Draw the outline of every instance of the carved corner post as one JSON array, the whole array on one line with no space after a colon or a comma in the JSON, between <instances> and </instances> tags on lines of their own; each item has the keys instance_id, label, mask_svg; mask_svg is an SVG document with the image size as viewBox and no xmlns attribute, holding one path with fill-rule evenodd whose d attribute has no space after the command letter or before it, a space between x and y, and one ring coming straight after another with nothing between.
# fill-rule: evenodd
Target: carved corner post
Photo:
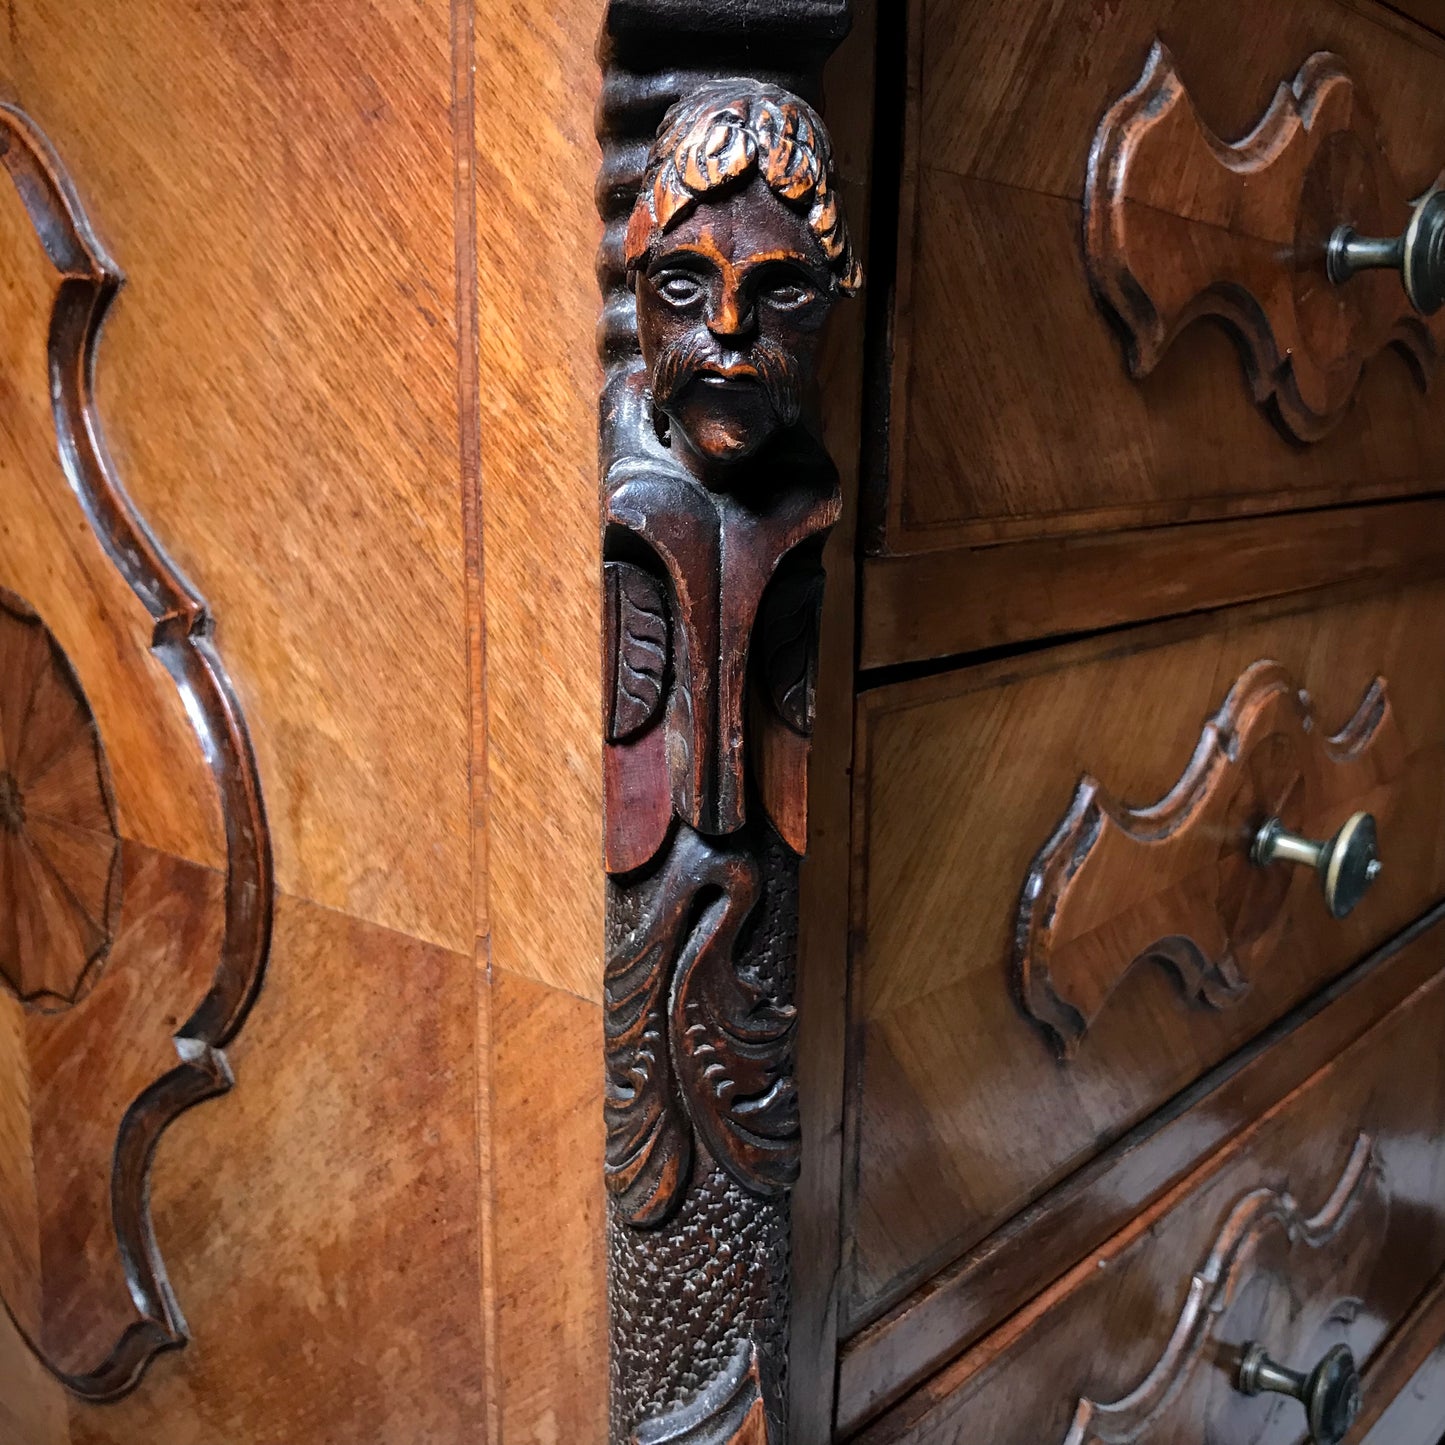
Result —
<instances>
[{"instance_id":1,"label":"carved corner post","mask_svg":"<svg viewBox=\"0 0 1445 1445\"><path fill-rule=\"evenodd\" d=\"M791 1187L799 1174L800 1128L793 1073L798 864L807 840L806 777L822 589L821 544L840 511L838 480L815 426L814 354L828 311L862 284L836 194L830 141L813 106L821 64L848 29L847 1L613 0L604 31L599 202L607 228L599 268L605 301L599 341L607 371L601 413L605 633L604 680L607 915L605 1000L613 1442L626 1445L671 1441L782 1445L786 1432Z\"/></svg>"}]
</instances>

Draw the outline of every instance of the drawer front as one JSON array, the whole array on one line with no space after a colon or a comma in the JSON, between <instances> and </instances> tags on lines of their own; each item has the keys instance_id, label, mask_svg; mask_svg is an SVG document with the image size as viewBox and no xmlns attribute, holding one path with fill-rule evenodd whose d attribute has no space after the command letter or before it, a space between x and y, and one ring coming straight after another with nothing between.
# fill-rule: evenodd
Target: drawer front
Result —
<instances>
[{"instance_id":1,"label":"drawer front","mask_svg":"<svg viewBox=\"0 0 1445 1445\"><path fill-rule=\"evenodd\" d=\"M1124 309L1137 271L1150 270L1132 347L1123 344L1105 295L1108 269L1086 258L1085 212L1091 152L1103 116L1148 73L1153 44L1161 38L1198 124L1226 143L1251 135L1312 55L1335 55L1360 99L1339 114L1375 113L1345 137L1367 171L1377 212L1359 224L1396 230L1445 165L1445 44L1430 32L1364 4L1280 0L1251 21L1248 47L1240 49L1235 13L1208 0L1150 0L1119 6L1036 0L914 0L908 25L911 63L888 476L873 499L872 544L877 553L920 553L998 539L1213 518L1431 490L1445 460L1438 396L1426 396L1406 354L1382 344L1394 329L1374 304L1411 317L1398 277L1376 272L1332 289L1321 259L1334 214L1364 205L1325 174L1320 245L1296 243L1313 211L1314 151L1325 145L1300 118L1274 169L1270 138L1212 174L1202 170L1210 143L1186 126L1140 157L1131 273L1114 288ZM1321 363L1300 385L1326 421L1281 423L1285 374L1301 373L1307 352ZM1445 335L1442 317L1415 326L1421 356L1429 356ZM1223 313L1229 327L1187 323L1200 312ZM1282 119L1263 128L1271 139L1290 129Z\"/></svg>"},{"instance_id":2,"label":"drawer front","mask_svg":"<svg viewBox=\"0 0 1445 1445\"><path fill-rule=\"evenodd\" d=\"M1438 683L1438 659L1445 654L1445 584L1437 582L1290 612L1255 609L1182 626L1171 625L866 693L860 699L854 892L853 1067L849 1140L855 1164L847 1206L853 1239L847 1326L861 1327L1340 972L1424 913L1445 891L1445 701ZM1321 839L1363 809L1378 819L1384 870L1350 915L1331 917L1317 873L1298 865L1250 863L1250 840L1268 815Z\"/></svg>"},{"instance_id":3,"label":"drawer front","mask_svg":"<svg viewBox=\"0 0 1445 1445\"><path fill-rule=\"evenodd\" d=\"M1411 1380L1390 1367L1411 1331L1438 1330L1438 1301L1445 1284L1445 1058L1438 1044L1445 1025L1445 978L1437 976L1112 1241L1080 1264L1013 1320L865 1433L868 1444L942 1445L960 1440L1026 1440L1041 1445L1182 1445L1209 1440L1224 1445L1293 1445L1305 1436L1305 1416L1298 1402L1272 1393L1249 1397L1236 1388L1237 1368L1249 1344L1260 1344L1279 1365L1306 1371L1336 1345L1347 1345L1364 1372L1363 1403L1355 1439L1386 1413L1387 1400ZM1437 928L1413 947L1441 951Z\"/></svg>"}]
</instances>

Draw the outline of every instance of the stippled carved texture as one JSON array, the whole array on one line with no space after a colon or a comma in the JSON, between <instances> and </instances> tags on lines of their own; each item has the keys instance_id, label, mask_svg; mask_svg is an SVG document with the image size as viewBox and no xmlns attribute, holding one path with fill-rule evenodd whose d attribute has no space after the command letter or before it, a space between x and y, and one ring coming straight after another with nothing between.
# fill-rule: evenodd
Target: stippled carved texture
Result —
<instances>
[{"instance_id":1,"label":"stippled carved texture","mask_svg":"<svg viewBox=\"0 0 1445 1445\"><path fill-rule=\"evenodd\" d=\"M628 1441L642 1422L693 1402L726 1367L742 1342L750 1341L758 1352L771 1438L782 1439L782 1403L786 1398L787 1323L775 1300L789 1285L790 1228L787 1202L753 1197L706 1156L697 1159L697 1180L665 1231L642 1234L618 1219L614 1205L609 1223L610 1302L615 1323L613 1354L613 1437ZM688 1348L678 1349L679 1331L685 1331Z\"/></svg>"},{"instance_id":2,"label":"stippled carved texture","mask_svg":"<svg viewBox=\"0 0 1445 1445\"><path fill-rule=\"evenodd\" d=\"M630 1441L641 1423L692 1402L723 1372L743 1341L755 1345L771 1439L781 1439L786 1395L787 1311L790 1236L787 1195L750 1190L731 1169L722 1167L689 1129L689 1149L667 1211L652 1227L638 1228L622 1195L609 1201L610 1296L613 1319L613 1439ZM764 824L745 835L762 880L760 893L723 965L748 978L765 1001L792 998L796 954L798 860ZM666 865L643 880L608 882L608 953L611 958L636 931L667 879ZM775 1062L782 1078L791 1076L791 1038ZM669 1103L687 1121L680 1097ZM797 1133L793 1132L791 1155L796 1162Z\"/></svg>"}]
</instances>

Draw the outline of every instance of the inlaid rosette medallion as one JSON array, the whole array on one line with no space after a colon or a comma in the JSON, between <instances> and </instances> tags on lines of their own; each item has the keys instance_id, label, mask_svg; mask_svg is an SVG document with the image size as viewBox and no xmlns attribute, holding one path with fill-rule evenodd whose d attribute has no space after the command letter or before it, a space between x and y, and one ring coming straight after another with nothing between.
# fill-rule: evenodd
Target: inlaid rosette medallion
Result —
<instances>
[{"instance_id":1,"label":"inlaid rosette medallion","mask_svg":"<svg viewBox=\"0 0 1445 1445\"><path fill-rule=\"evenodd\" d=\"M84 994L101 971L115 935L121 902L121 852L105 753L92 712L69 661L41 619L16 595L0 588L0 981L27 1005L50 1013L68 1008Z\"/></svg>"}]
</instances>

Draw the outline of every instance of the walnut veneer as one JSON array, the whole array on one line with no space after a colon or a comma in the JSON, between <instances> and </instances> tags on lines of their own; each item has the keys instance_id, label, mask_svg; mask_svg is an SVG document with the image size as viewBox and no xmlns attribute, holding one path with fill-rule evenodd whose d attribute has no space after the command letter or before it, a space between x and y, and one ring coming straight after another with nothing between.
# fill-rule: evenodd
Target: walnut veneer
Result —
<instances>
[{"instance_id":1,"label":"walnut veneer","mask_svg":"<svg viewBox=\"0 0 1445 1445\"><path fill-rule=\"evenodd\" d=\"M1285 0L1244 13L1201 0L365 0L361 3L7 0L0 27L0 1445L816 1445L969 1440L1232 1445L1303 1438L1300 1403L1239 1389L1246 1344L1300 1371L1347 1344L1362 1386L1347 1445L1439 1445L1445 1402L1445 438L1438 372L1445 322L1418 314L1389 268L1335 284L1326 262L1335 226L1401 235L1445 165L1445 10L1434 0ZM1381 869L1349 916L1333 917L1314 871L1251 854L1263 824L1324 841L1362 811L1376 820Z\"/></svg>"},{"instance_id":2,"label":"walnut veneer","mask_svg":"<svg viewBox=\"0 0 1445 1445\"><path fill-rule=\"evenodd\" d=\"M1300 2L1243 20L1195 3L1008 7L919 0L880 31L900 204L866 482L852 788L849 1019L834 1316L840 1347L832 1429L859 1440L1247 1441L1302 1438L1301 1406L1243 1392L1237 1370L1248 1339L1302 1369L1347 1339L1363 1372L1363 1402L1349 1439L1436 1441L1445 1413L1432 1363L1442 1333L1436 1024L1445 851L1445 717L1439 701L1441 408L1430 384L1441 336L1388 271L1338 285L1325 265L1335 228L1398 234L1445 163L1444 42L1420 7ZM1251 855L1266 819L1321 840L1365 810L1391 839L1375 886L1348 917L1332 917L1316 877Z\"/></svg>"}]
</instances>

